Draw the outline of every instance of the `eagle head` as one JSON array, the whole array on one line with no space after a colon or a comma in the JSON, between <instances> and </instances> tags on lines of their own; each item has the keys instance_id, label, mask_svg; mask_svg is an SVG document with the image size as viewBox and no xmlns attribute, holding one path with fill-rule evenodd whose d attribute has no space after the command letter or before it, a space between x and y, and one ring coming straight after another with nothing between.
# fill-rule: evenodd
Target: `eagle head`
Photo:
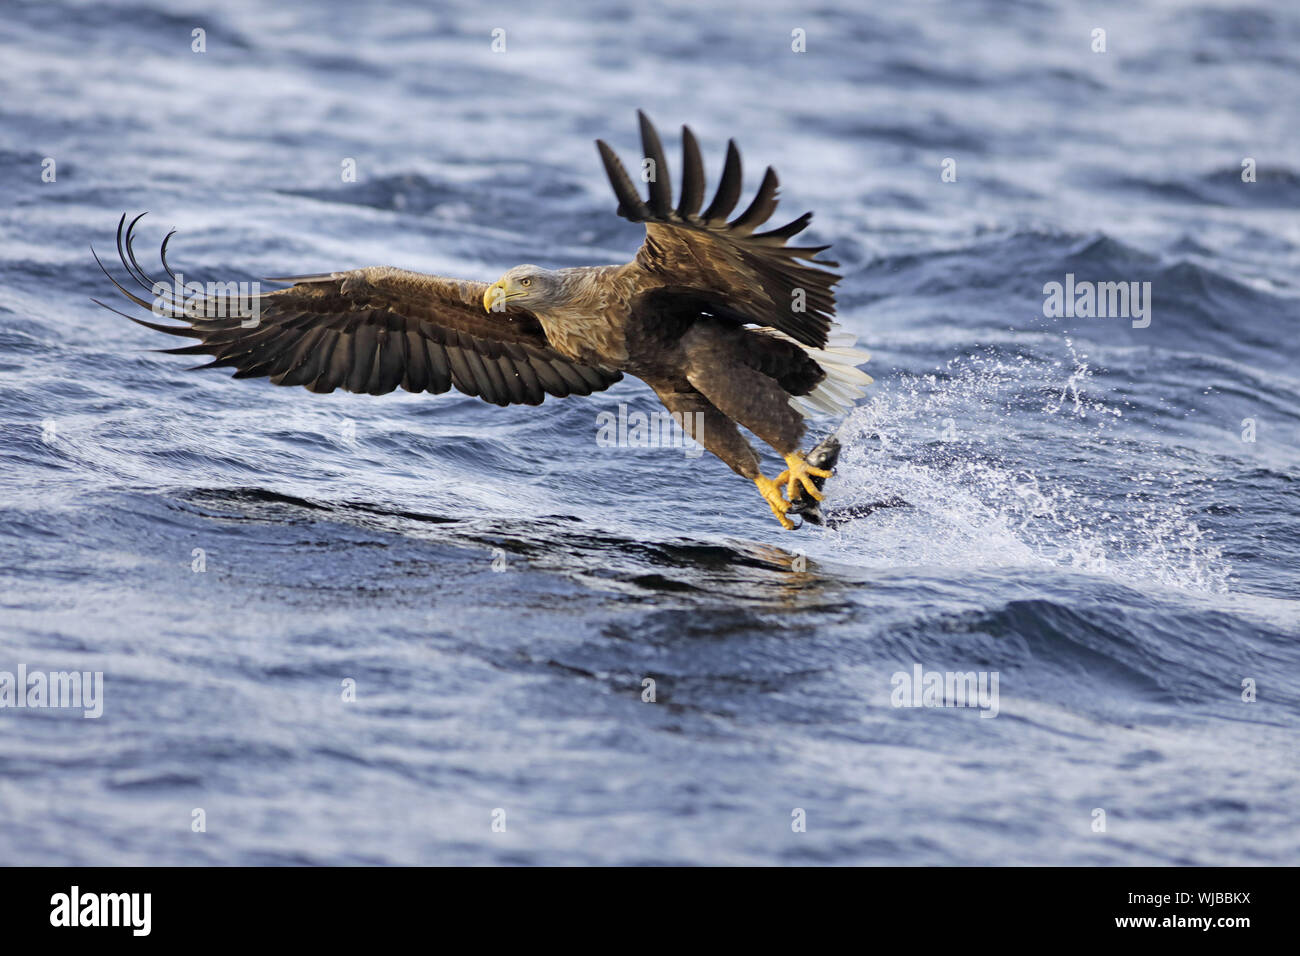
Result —
<instances>
[{"instance_id":1,"label":"eagle head","mask_svg":"<svg viewBox=\"0 0 1300 956\"><path fill-rule=\"evenodd\" d=\"M513 267L485 290L483 301L485 311L503 311L508 305L517 306L534 311L561 304L563 296L560 278L556 273L535 265L526 264Z\"/></svg>"}]
</instances>

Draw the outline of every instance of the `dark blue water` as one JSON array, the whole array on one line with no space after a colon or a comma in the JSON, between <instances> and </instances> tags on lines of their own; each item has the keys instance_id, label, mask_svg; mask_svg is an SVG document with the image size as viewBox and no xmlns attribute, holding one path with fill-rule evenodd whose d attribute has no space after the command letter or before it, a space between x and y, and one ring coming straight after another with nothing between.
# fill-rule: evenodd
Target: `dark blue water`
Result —
<instances>
[{"instance_id":1,"label":"dark blue water","mask_svg":"<svg viewBox=\"0 0 1300 956\"><path fill-rule=\"evenodd\" d=\"M1034 3L731 5L528 4L527 12L469 4L74 3L8 1L0 29L0 669L103 671L105 712L0 708L0 863L918 863L1293 864L1300 860L1300 344L1300 12L1292 4ZM489 281L520 261L560 267L627 260L640 230L618 219L591 142L598 135L636 156L634 108L645 107L676 150L676 125L692 124L715 176L732 135L752 170L777 165L788 212L817 211L814 233L842 264L841 321L873 350L871 397L841 426L846 450L826 503L837 527L782 533L752 488L711 457L596 445L599 412L657 408L650 390L631 379L599 395L502 410L459 395L325 396L183 369L187 361L146 351L175 344L89 303L112 293L88 250L108 251L120 212L146 210L140 251L177 225L171 260L194 277L243 279L384 264ZM1121 318L1045 318L1043 287L1075 280L1152 283L1149 327ZM998 709L894 707L892 675L922 671L998 674Z\"/></svg>"}]
</instances>

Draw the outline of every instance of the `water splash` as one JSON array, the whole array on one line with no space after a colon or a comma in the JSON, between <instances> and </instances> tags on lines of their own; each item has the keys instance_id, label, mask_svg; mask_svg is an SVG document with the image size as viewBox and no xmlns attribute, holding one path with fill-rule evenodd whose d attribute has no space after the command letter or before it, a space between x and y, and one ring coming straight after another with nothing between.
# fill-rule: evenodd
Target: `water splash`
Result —
<instances>
[{"instance_id":1,"label":"water splash","mask_svg":"<svg viewBox=\"0 0 1300 956\"><path fill-rule=\"evenodd\" d=\"M1231 568L1197 521L1190 497L1199 485L1212 480L1156 442L1126 434L1123 403L1107 399L1086 357L1067 338L1060 358L991 347L953 359L927 375L899 375L878 386L870 403L857 409L839 428L844 447L829 516L842 519L827 538L839 557L870 566L928 565L984 568L1018 566L1071 569L1205 592L1227 592Z\"/></svg>"}]
</instances>

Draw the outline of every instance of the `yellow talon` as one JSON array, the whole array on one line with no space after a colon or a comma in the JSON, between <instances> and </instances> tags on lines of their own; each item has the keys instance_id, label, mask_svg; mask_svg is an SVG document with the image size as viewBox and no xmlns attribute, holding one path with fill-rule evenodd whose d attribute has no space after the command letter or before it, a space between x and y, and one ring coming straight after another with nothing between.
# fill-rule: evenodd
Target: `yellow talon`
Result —
<instances>
[{"instance_id":1,"label":"yellow talon","mask_svg":"<svg viewBox=\"0 0 1300 956\"><path fill-rule=\"evenodd\" d=\"M767 502L784 529L793 530L795 525L785 516L791 504L782 496L779 482L771 480L760 474L754 481L760 493Z\"/></svg>"},{"instance_id":2,"label":"yellow talon","mask_svg":"<svg viewBox=\"0 0 1300 956\"><path fill-rule=\"evenodd\" d=\"M801 485L804 492L816 501L821 501L824 497L811 480L814 477L829 478L833 472L808 465L804 459L803 453L796 451L784 457L788 468L774 479L776 484L787 482L786 497L793 501L795 496L797 484Z\"/></svg>"}]
</instances>

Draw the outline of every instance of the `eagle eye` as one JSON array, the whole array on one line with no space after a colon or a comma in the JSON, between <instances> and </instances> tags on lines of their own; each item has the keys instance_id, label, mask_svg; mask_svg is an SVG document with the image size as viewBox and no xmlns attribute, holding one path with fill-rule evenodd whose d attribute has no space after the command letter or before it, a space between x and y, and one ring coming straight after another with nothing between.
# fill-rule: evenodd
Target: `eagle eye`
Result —
<instances>
[{"instance_id":1,"label":"eagle eye","mask_svg":"<svg viewBox=\"0 0 1300 956\"><path fill-rule=\"evenodd\" d=\"M526 287L531 284L531 278L523 278L521 281L521 285Z\"/></svg>"}]
</instances>

